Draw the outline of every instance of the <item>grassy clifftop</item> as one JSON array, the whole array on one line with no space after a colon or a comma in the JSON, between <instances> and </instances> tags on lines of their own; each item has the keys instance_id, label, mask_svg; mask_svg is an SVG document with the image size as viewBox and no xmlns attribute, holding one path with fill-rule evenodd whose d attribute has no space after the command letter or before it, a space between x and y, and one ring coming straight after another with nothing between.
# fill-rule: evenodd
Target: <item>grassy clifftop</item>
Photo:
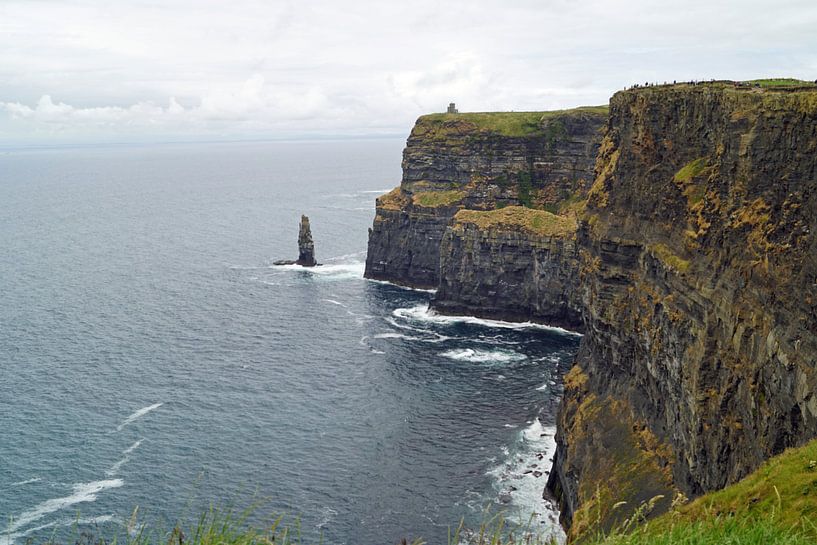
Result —
<instances>
[{"instance_id":1,"label":"grassy clifftop","mask_svg":"<svg viewBox=\"0 0 817 545\"><path fill-rule=\"evenodd\" d=\"M548 131L547 124L542 122L564 116L597 115L608 115L608 106L589 106L566 110L527 112L486 112L450 114L446 113L440 113L424 115L419 118L413 132L415 136L435 136L442 137L465 133L479 133L492 134L509 137L548 137Z\"/></svg>"},{"instance_id":2,"label":"grassy clifftop","mask_svg":"<svg viewBox=\"0 0 817 545\"><path fill-rule=\"evenodd\" d=\"M488 229L501 227L520 228L537 235L555 237L569 237L575 235L577 224L574 217L556 215L547 211L518 206L510 206L488 211L466 210L460 210L454 218L454 227L460 226L464 224L472 224L482 229Z\"/></svg>"}]
</instances>

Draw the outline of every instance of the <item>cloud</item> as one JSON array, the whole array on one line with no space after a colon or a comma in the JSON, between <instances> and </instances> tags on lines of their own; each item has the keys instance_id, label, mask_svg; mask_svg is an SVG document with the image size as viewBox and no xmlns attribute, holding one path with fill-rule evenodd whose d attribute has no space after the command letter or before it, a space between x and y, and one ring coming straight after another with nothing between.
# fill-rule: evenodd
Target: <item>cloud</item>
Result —
<instances>
[{"instance_id":1,"label":"cloud","mask_svg":"<svg viewBox=\"0 0 817 545\"><path fill-rule=\"evenodd\" d=\"M318 134L405 133L418 115L443 109L452 100L465 110L550 109L606 102L612 92L635 82L717 77L748 78L782 74L814 80L817 48L817 4L810 0L718 0L666 0L467 0L390 2L355 0L339 3L328 0L233 0L227 10L219 0L133 0L125 3L96 0L2 0L0 10L0 140L46 140L58 134L66 138L212 136L282 136Z\"/></svg>"},{"instance_id":2,"label":"cloud","mask_svg":"<svg viewBox=\"0 0 817 545\"><path fill-rule=\"evenodd\" d=\"M175 97L170 97L165 107L150 101L142 101L126 106L103 106L79 107L60 101L55 102L51 95L43 95L32 105L16 102L0 102L0 112L5 112L14 120L27 122L53 131L114 129L120 132L137 132L141 129L187 132L192 129L207 132L217 131L223 133L225 129L273 129L277 126L319 116L332 108L327 99L319 90L305 89L296 93L271 89L260 74L256 74L238 84L223 84L201 97L197 104L185 108Z\"/></svg>"}]
</instances>

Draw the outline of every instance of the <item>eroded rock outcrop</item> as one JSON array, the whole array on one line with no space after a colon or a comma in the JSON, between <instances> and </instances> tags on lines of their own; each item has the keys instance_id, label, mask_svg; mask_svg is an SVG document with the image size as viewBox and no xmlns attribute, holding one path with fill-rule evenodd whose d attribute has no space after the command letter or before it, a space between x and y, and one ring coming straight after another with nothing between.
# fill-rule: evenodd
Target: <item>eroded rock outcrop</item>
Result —
<instances>
[{"instance_id":1,"label":"eroded rock outcrop","mask_svg":"<svg viewBox=\"0 0 817 545\"><path fill-rule=\"evenodd\" d=\"M312 237L309 219L306 215L302 215L300 219L298 241L299 255L297 260L278 260L273 262L274 265L299 265L305 267L314 267L319 265L315 258L314 243Z\"/></svg>"},{"instance_id":2,"label":"eroded rock outcrop","mask_svg":"<svg viewBox=\"0 0 817 545\"><path fill-rule=\"evenodd\" d=\"M599 130L606 120L606 108L581 108L560 112L539 112L460 114L434 114L419 118L409 137L403 156L403 177L400 187L378 199L375 221L370 231L365 277L421 288L436 288L440 280L440 243L455 214L462 209L489 210L508 205L518 205L555 210L560 202L589 187L592 177L594 160L600 139Z\"/></svg>"},{"instance_id":3,"label":"eroded rock outcrop","mask_svg":"<svg viewBox=\"0 0 817 545\"><path fill-rule=\"evenodd\" d=\"M581 276L580 295L587 328L576 366L568 377L558 423L558 450L549 486L560 499L565 524L572 524L571 536L577 537L599 526L609 529L654 495L655 513L667 509L677 492L692 497L737 481L769 457L817 435L817 94L814 90L766 91L724 84L646 88L618 93L611 99L610 120L578 237ZM611 507L620 500L628 503L616 510Z\"/></svg>"},{"instance_id":4,"label":"eroded rock outcrop","mask_svg":"<svg viewBox=\"0 0 817 545\"><path fill-rule=\"evenodd\" d=\"M306 215L302 215L299 228L298 246L299 248L299 256L296 264L307 267L313 267L317 265L315 257L314 243L312 237L309 219Z\"/></svg>"},{"instance_id":5,"label":"eroded rock outcrop","mask_svg":"<svg viewBox=\"0 0 817 545\"><path fill-rule=\"evenodd\" d=\"M513 206L487 212L464 210L457 213L451 226L446 231L441 244L440 282L432 306L441 313L469 315L514 321L537 321L577 330L582 328L580 308L575 296L578 292L578 258L575 215L555 215L549 212Z\"/></svg>"}]
</instances>

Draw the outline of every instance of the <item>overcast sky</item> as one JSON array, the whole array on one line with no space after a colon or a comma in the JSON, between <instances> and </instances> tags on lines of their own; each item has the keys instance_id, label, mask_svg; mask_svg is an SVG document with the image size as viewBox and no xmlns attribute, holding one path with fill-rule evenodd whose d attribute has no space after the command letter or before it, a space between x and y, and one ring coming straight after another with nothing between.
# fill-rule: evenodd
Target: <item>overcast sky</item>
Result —
<instances>
[{"instance_id":1,"label":"overcast sky","mask_svg":"<svg viewBox=\"0 0 817 545\"><path fill-rule=\"evenodd\" d=\"M417 115L442 110L452 100L463 110L541 110L605 103L614 91L634 82L718 78L749 79L768 75L817 79L817 0L664 1L656 0L589 1L585 0L403 0L291 1L275 0L0 0L0 143L314 137L324 136L406 134Z\"/></svg>"}]
</instances>

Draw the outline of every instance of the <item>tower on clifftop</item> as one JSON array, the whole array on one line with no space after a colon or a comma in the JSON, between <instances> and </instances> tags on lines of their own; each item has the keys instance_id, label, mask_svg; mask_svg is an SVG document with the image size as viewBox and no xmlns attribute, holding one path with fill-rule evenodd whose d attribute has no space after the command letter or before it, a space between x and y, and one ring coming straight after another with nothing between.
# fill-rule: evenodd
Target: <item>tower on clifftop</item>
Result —
<instances>
[{"instance_id":1,"label":"tower on clifftop","mask_svg":"<svg viewBox=\"0 0 817 545\"><path fill-rule=\"evenodd\" d=\"M449 104L449 105L446 113L450 114L454 114L458 113L458 111L454 102L453 102Z\"/></svg>"}]
</instances>

